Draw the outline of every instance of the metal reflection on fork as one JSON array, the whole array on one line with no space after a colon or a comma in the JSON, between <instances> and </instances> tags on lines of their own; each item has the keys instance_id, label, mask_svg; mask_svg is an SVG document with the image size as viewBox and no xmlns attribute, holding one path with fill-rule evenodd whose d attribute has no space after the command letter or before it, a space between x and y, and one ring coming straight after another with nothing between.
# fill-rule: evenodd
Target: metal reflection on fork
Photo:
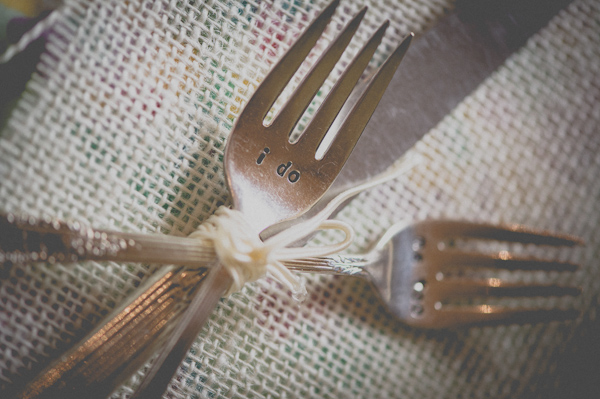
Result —
<instances>
[{"instance_id":1,"label":"metal reflection on fork","mask_svg":"<svg viewBox=\"0 0 600 399\"><path fill-rule=\"evenodd\" d=\"M372 57L384 34L387 22L371 37L339 79L297 142L293 143L288 140L291 131L327 77L353 36L367 8L362 10L332 43L301 83L281 112L269 126L263 126L264 117L323 32L339 1L334 0L306 30L268 75L244 108L228 140L225 158L226 172L236 208L242 211L257 234L273 223L301 215L323 195L340 171L378 103L409 45L412 36L408 37L383 64L343 123L343 128L322 158L318 159L315 154L324 136ZM141 388L147 393L160 394L184 354L231 279L218 266L209 275L210 284L204 284L199 290L197 285L204 277L205 270L194 270L184 267L171 267L153 278L142 295L115 311L108 322L91 333L79 344L46 369L21 393L19 397L80 397L84 394L89 398L106 396L144 363L173 331L172 323L191 300L195 302L182 315L189 323L167 342L162 354L176 361L163 364L170 370L155 374L151 369L149 376L156 375L161 378L145 380L151 384ZM127 235L127 239L103 255L118 259L136 261L135 256L144 252L144 242L156 252L157 241L142 235ZM292 163L299 176L276 174L279 165ZM208 291L210 300L203 300L203 289ZM118 238L119 233L112 233L103 238ZM55 224L48 223L50 237ZM184 339L177 339L178 333L184 333ZM28 228L25 222L19 229Z\"/></svg>"}]
</instances>

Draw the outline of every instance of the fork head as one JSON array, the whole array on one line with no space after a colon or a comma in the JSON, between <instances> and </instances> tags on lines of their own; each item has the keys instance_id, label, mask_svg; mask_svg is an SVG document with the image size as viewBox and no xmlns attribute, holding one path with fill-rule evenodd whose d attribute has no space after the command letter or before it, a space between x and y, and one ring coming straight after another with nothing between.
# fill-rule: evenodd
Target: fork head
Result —
<instances>
[{"instance_id":1,"label":"fork head","mask_svg":"<svg viewBox=\"0 0 600 399\"><path fill-rule=\"evenodd\" d=\"M387 269L385 275L373 275L372 279L392 311L409 325L428 328L444 328L476 324L505 323L529 323L577 318L579 312L574 309L550 308L536 304L515 306L512 302L518 298L521 303L527 298L575 297L581 294L580 288L576 286L525 282L514 279L476 276L483 271L513 271L571 273L578 269L576 264L522 256L503 250L493 254L461 250L453 247L452 242L456 239L496 240L506 242L552 246L568 246L581 245L582 241L575 237L528 229L521 226L502 226L455 221L424 221L404 229L387 232L394 237L380 245ZM510 300L506 305L492 304L500 300Z\"/></svg>"},{"instance_id":2,"label":"fork head","mask_svg":"<svg viewBox=\"0 0 600 399\"><path fill-rule=\"evenodd\" d=\"M340 171L371 116L409 45L411 36L404 41L379 69L367 86L353 110L343 122L325 155L317 160L317 150L343 105L357 83L384 35L388 22L384 23L370 38L338 80L297 141L290 143L290 134L337 62L356 31L366 11L362 9L333 41L307 74L278 114L269 125L265 125L265 118L273 105L315 44L331 18L340 0L334 0L311 24L265 78L244 108L227 143L224 161L228 184L233 197L234 206L244 213L251 225L258 231L278 222L295 217L309 209L326 191Z\"/></svg>"}]
</instances>

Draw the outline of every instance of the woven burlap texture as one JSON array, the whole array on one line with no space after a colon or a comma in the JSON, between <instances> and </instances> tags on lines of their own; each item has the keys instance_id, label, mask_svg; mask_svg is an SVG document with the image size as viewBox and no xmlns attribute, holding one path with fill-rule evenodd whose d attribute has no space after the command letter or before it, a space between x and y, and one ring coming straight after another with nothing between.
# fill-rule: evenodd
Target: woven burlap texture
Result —
<instances>
[{"instance_id":1,"label":"woven burlap texture","mask_svg":"<svg viewBox=\"0 0 600 399\"><path fill-rule=\"evenodd\" d=\"M168 397L284 398L314 397L325 398L480 398L549 397L562 384L560 361L573 350L574 342L589 331L598 308L599 238L595 233L600 215L600 105L600 29L600 5L595 0L579 0L560 13L410 151L423 156L424 162L410 174L358 197L338 217L353 224L358 236L352 251L365 249L395 221L445 217L481 221L517 223L579 235L587 241L583 248L540 252L581 264L581 270L572 276L552 274L551 279L580 284L585 292L577 304L585 313L583 319L561 323L470 328L452 331L427 332L410 328L387 313L368 284L356 279L307 275L308 300L298 305L283 288L268 279L248 285L242 292L223 300L194 344L169 389ZM56 13L46 34L48 43L35 74L0 135L0 210L84 221L98 228L186 235L221 205L230 203L222 168L223 148L237 116L259 81L326 1L91 1L67 1ZM5 388L29 380L33 371L68 348L138 285L157 266L88 262L69 264L15 266L0 279L0 382ZM421 34L453 7L452 1L371 0L366 18L346 60L384 19L391 18L391 27L371 67L375 67L409 30ZM344 0L318 51L364 2ZM126 398L143 375L142 371L112 397ZM334 238L323 234L314 241L329 241Z\"/></svg>"}]
</instances>

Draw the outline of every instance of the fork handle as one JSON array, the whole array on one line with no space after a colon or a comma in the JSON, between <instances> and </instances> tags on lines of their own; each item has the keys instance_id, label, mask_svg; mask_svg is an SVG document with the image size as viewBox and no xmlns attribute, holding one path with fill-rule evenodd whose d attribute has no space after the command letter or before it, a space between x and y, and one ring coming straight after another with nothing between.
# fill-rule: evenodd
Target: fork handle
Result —
<instances>
[{"instance_id":1,"label":"fork handle","mask_svg":"<svg viewBox=\"0 0 600 399\"><path fill-rule=\"evenodd\" d=\"M21 399L46 398L74 398L100 399L106 397L142 366L151 357L170 334L175 320L179 318L190 298L207 275L206 270L190 270L183 267L171 267L162 268L141 287L142 295L138 291L105 318L106 322L102 323L75 346L39 373L16 397Z\"/></svg>"},{"instance_id":2,"label":"fork handle","mask_svg":"<svg viewBox=\"0 0 600 399\"><path fill-rule=\"evenodd\" d=\"M29 217L20 217L10 214L0 214L0 267L35 262L77 262L90 260L101 261L129 262L183 266L191 268L200 267L207 268L217 259L214 249L209 246L199 245L196 239L158 234L128 233L97 229L93 229L78 222L67 222ZM284 262L290 270L302 272L347 275L361 274L363 265L373 261L363 255L337 255L329 257L302 259Z\"/></svg>"},{"instance_id":3,"label":"fork handle","mask_svg":"<svg viewBox=\"0 0 600 399\"><path fill-rule=\"evenodd\" d=\"M64 222L56 220L17 216L10 213L0 215L0 265L22 264L32 262L75 262L88 260L150 263L184 265L193 267L198 266L206 266L216 259L214 251L211 247L199 245L197 240L185 237L178 237L160 234L126 233L93 229L78 222Z\"/></svg>"},{"instance_id":4,"label":"fork handle","mask_svg":"<svg viewBox=\"0 0 600 399\"><path fill-rule=\"evenodd\" d=\"M161 399L176 371L185 357L193 343L223 294L231 285L233 281L223 267L219 266L211 271L208 276L193 296L189 305L180 318L172 332L162 346L158 355L131 399Z\"/></svg>"}]
</instances>

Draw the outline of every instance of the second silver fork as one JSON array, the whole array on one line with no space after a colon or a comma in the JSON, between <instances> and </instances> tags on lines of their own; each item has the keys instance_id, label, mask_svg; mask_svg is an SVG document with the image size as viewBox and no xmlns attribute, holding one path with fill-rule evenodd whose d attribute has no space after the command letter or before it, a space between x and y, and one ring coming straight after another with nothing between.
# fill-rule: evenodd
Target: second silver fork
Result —
<instances>
[{"instance_id":1,"label":"second silver fork","mask_svg":"<svg viewBox=\"0 0 600 399\"><path fill-rule=\"evenodd\" d=\"M337 274L364 278L372 284L389 310L402 321L414 327L436 329L481 324L493 324L532 323L576 318L580 312L573 307L561 308L556 304L548 306L548 302L529 302L524 298L553 299L563 298L573 300L581 294L580 287L567 284L548 283L547 278L530 282L509 278L508 273L516 271L527 273L560 273L567 277L578 269L574 263L517 254L506 249L490 252L457 247L457 242L515 243L549 247L570 247L584 244L576 237L537 230L518 225L497 225L449 220L428 220L408 225L402 223L391 226L372 249L365 254L343 255L286 262L287 267L299 271Z\"/></svg>"}]
</instances>

